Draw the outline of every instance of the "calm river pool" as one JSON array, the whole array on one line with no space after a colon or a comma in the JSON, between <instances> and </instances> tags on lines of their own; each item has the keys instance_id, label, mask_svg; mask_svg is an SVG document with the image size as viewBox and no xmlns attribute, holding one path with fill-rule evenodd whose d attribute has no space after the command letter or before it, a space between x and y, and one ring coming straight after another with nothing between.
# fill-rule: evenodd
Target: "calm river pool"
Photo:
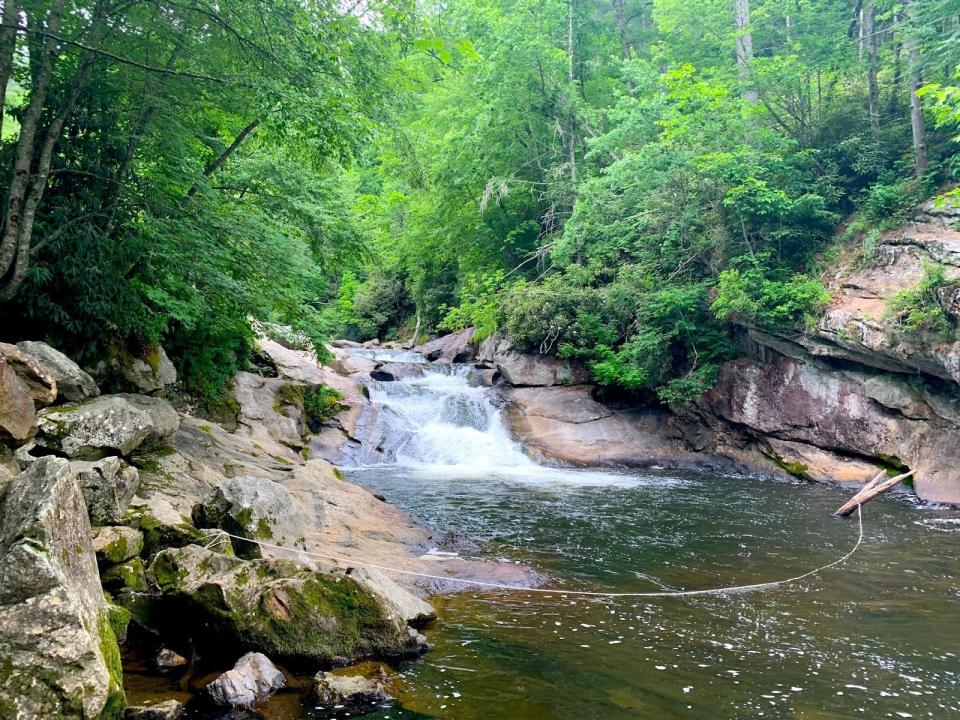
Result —
<instances>
[{"instance_id":1,"label":"calm river pool","mask_svg":"<svg viewBox=\"0 0 960 720\"><path fill-rule=\"evenodd\" d=\"M916 508L903 498L882 498L864 508L864 545L846 564L787 587L753 593L687 598L598 600L521 592L470 592L437 600L440 619L427 635L435 648L420 660L400 665L404 687L398 703L363 717L547 720L794 718L808 720L851 718L960 718L960 512ZM483 553L527 562L548 572L563 588L620 591L703 588L756 583L798 575L842 556L857 542L857 519L832 519L831 512L851 493L834 488L693 475L616 475L549 470L503 475L386 466L349 471L347 479L383 493L388 500L441 529L452 528L485 542ZM305 710L302 718L348 717Z\"/></svg>"}]
</instances>

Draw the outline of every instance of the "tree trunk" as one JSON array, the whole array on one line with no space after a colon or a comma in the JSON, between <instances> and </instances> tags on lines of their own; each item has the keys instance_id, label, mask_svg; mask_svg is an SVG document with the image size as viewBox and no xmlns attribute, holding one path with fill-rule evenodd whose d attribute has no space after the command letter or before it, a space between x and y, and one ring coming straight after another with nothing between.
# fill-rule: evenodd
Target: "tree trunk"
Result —
<instances>
[{"instance_id":1,"label":"tree trunk","mask_svg":"<svg viewBox=\"0 0 960 720\"><path fill-rule=\"evenodd\" d=\"M916 0L912 0L907 6L908 24L907 46L908 50L908 61L910 80L910 102L912 135L916 174L920 178L926 171L928 163L926 137L926 131L921 99L917 93L922 86L922 77L920 65L920 48L917 33Z\"/></svg>"},{"instance_id":2,"label":"tree trunk","mask_svg":"<svg viewBox=\"0 0 960 720\"><path fill-rule=\"evenodd\" d=\"M736 31L736 58L742 85L742 98L752 104L758 103L759 95L756 90L751 87L751 75L750 64L753 58L752 34L749 29L750 17L750 7L749 0L734 0L734 23Z\"/></svg>"},{"instance_id":3,"label":"tree trunk","mask_svg":"<svg viewBox=\"0 0 960 720\"><path fill-rule=\"evenodd\" d=\"M5 96L12 69L17 42L17 35L16 26L19 21L19 4L14 0L4 0L4 5L2 13L2 21L3 27L0 31L0 138L2 138L3 118L5 107Z\"/></svg>"},{"instance_id":4,"label":"tree trunk","mask_svg":"<svg viewBox=\"0 0 960 720\"><path fill-rule=\"evenodd\" d=\"M571 188L571 193L575 194L577 179L575 123L575 115L572 100L572 86L574 82L574 47L573 43L574 11L573 0L568 0L567 5L568 14L567 35L568 81L570 88L571 97L570 122L568 136L568 160L570 168Z\"/></svg>"},{"instance_id":5,"label":"tree trunk","mask_svg":"<svg viewBox=\"0 0 960 720\"><path fill-rule=\"evenodd\" d=\"M14 171L7 197L6 212L6 224L0 245L0 278L8 273L16 257L22 229L24 205L30 185L36 135L40 119L44 110L51 80L54 61L58 53L57 42L48 35L42 44L34 83L31 89L31 99L22 121L15 154ZM47 32L53 35L58 34L62 22L65 0L52 0L46 23ZM28 18L28 23L32 21L42 27L41 18Z\"/></svg>"},{"instance_id":6,"label":"tree trunk","mask_svg":"<svg viewBox=\"0 0 960 720\"><path fill-rule=\"evenodd\" d=\"M878 45L876 33L874 0L866 0L863 12L863 23L867 46L868 103L868 111L871 130L875 138L879 135L880 125L878 71Z\"/></svg>"},{"instance_id":7,"label":"tree trunk","mask_svg":"<svg viewBox=\"0 0 960 720\"><path fill-rule=\"evenodd\" d=\"M630 58L630 48L627 31L627 21L625 4L626 0L615 0L613 7L614 11L615 20L617 28L621 54L621 60L627 60Z\"/></svg>"}]
</instances>

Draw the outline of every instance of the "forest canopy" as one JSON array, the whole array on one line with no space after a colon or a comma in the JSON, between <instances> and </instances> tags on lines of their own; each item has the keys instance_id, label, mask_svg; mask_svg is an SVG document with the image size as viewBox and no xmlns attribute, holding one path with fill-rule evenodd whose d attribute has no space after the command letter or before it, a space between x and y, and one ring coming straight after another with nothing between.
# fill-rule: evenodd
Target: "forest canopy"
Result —
<instances>
[{"instance_id":1,"label":"forest canopy","mask_svg":"<svg viewBox=\"0 0 960 720\"><path fill-rule=\"evenodd\" d=\"M480 338L500 330L530 350L583 359L598 382L672 401L693 397L713 383L720 363L736 354L729 323L802 329L828 298L817 273L843 228L864 247L921 199L954 182L960 115L960 0L814 0L454 0L441 4L259 0L3 0L0 55L4 229L0 241L0 335L8 339L44 337L90 361L117 344L141 348L162 342L178 365L187 391L212 400L250 353L252 319L289 324L318 347L331 336L402 339L476 326Z\"/></svg>"}]
</instances>

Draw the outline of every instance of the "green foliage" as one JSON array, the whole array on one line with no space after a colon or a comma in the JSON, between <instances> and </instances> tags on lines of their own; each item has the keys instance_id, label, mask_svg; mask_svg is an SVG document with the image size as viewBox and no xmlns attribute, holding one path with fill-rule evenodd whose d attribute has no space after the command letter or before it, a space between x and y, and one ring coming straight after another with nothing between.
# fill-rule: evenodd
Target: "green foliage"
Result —
<instances>
[{"instance_id":1,"label":"green foliage","mask_svg":"<svg viewBox=\"0 0 960 720\"><path fill-rule=\"evenodd\" d=\"M811 319L830 299L830 295L819 280L800 274L771 271L756 263L750 263L741 268L737 267L724 270L719 275L716 296L710 308L719 319L746 322L772 328L785 328L802 322L809 325Z\"/></svg>"},{"instance_id":2,"label":"green foliage","mask_svg":"<svg viewBox=\"0 0 960 720\"><path fill-rule=\"evenodd\" d=\"M501 269L484 273L471 273L460 285L460 305L454 308L440 308L446 312L438 325L438 329L458 332L470 326L477 328L473 339L478 342L493 334L503 321L499 297L505 283L505 274Z\"/></svg>"},{"instance_id":3,"label":"green foliage","mask_svg":"<svg viewBox=\"0 0 960 720\"><path fill-rule=\"evenodd\" d=\"M326 386L319 386L306 389L303 394L303 405L308 424L315 425L328 421L347 407L342 404L343 396L337 389Z\"/></svg>"},{"instance_id":4,"label":"green foliage","mask_svg":"<svg viewBox=\"0 0 960 720\"><path fill-rule=\"evenodd\" d=\"M944 266L937 264L928 264L925 268L925 275L915 287L898 293L887 301L887 320L900 330L912 333L928 333L934 335L947 335L956 330L956 321L954 316L947 312L944 302L947 292L956 288L958 284L956 280L947 280Z\"/></svg>"}]
</instances>

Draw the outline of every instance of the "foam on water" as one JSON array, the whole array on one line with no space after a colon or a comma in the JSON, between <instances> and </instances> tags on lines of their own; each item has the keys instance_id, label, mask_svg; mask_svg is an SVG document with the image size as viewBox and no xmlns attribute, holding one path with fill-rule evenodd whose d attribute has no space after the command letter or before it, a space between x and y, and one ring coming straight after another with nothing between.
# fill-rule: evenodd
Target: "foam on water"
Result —
<instances>
[{"instance_id":1,"label":"foam on water","mask_svg":"<svg viewBox=\"0 0 960 720\"><path fill-rule=\"evenodd\" d=\"M468 480L480 477L547 485L569 484L578 486L605 485L670 484L671 480L607 472L583 471L543 466L533 461L511 437L503 421L501 408L494 391L474 383L474 368L470 365L422 365L422 356L417 356L418 373L414 376L394 381L376 381L369 384L370 398L377 410L374 435L377 439L377 456L368 455L363 464L393 464L402 466L424 477L438 476Z\"/></svg>"}]
</instances>

